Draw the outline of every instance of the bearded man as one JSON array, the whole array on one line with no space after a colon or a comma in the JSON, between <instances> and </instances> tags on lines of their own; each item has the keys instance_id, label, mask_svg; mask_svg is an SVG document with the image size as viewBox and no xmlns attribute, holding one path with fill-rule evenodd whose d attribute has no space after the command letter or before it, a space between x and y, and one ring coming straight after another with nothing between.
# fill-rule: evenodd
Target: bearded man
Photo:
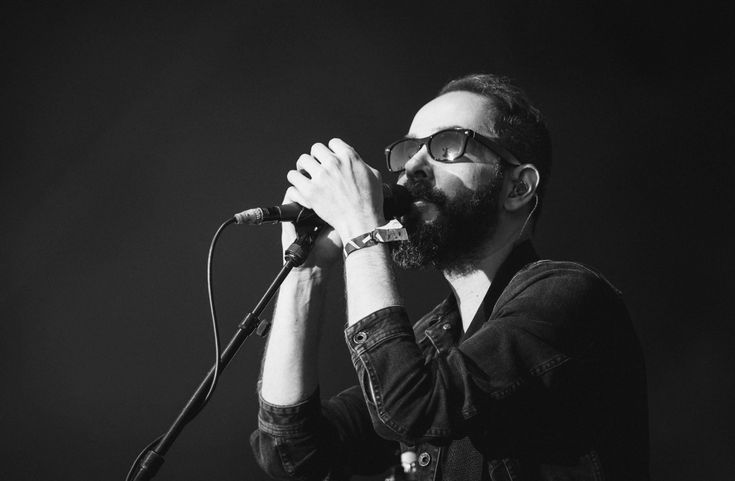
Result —
<instances>
[{"instance_id":1,"label":"bearded man","mask_svg":"<svg viewBox=\"0 0 735 481\"><path fill-rule=\"evenodd\" d=\"M645 372L639 345L620 293L595 271L578 263L539 260L530 240L551 165L549 135L541 116L521 91L502 76L471 75L451 82L416 113L407 136L386 148L388 167L413 196L411 210L401 218L409 239L388 245L366 235L385 225L380 175L341 139L315 144L286 176L291 184L284 199L312 209L331 227L321 234L307 263L292 272L280 289L259 385L260 400L259 427L250 440L258 462L275 479L345 479L354 474L378 473L397 463L397 452L416 453L416 480L537 480L648 479L648 430ZM357 375L357 386L322 400L318 389L317 348L326 281L343 255L347 300L346 340ZM411 327L392 273L393 263L405 268L432 267L441 270L451 290L447 298ZM292 225L283 225L283 247L290 245L296 234Z\"/></svg>"}]
</instances>

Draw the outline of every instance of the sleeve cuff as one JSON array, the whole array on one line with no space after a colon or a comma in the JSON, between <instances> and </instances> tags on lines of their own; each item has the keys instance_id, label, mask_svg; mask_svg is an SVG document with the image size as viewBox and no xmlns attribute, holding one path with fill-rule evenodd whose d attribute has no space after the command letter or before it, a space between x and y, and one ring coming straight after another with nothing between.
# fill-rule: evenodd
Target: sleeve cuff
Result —
<instances>
[{"instance_id":1,"label":"sleeve cuff","mask_svg":"<svg viewBox=\"0 0 735 481\"><path fill-rule=\"evenodd\" d=\"M261 382L258 383L259 407L258 422L259 430L272 436L283 437L291 437L301 435L309 430L310 424L315 423L321 413L321 406L319 388L304 400L298 403L290 405L280 405L272 404L264 400L260 394L260 390Z\"/></svg>"},{"instance_id":2,"label":"sleeve cuff","mask_svg":"<svg viewBox=\"0 0 735 481\"><path fill-rule=\"evenodd\" d=\"M365 317L354 324L345 328L345 339L351 351L362 352L369 350L387 340L395 337L406 336L414 337L413 330L411 326L406 312L404 306L391 306L381 309Z\"/></svg>"}]
</instances>

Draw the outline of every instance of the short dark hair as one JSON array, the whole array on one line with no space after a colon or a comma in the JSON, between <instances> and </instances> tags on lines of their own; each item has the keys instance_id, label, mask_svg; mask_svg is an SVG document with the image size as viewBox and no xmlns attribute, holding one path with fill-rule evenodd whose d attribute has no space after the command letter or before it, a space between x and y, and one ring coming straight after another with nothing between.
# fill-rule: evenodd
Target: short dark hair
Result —
<instances>
[{"instance_id":1,"label":"short dark hair","mask_svg":"<svg viewBox=\"0 0 735 481\"><path fill-rule=\"evenodd\" d=\"M471 74L450 81L439 91L438 96L455 91L465 91L475 93L488 98L491 102L492 107L488 112L488 126L493 137L497 139L501 145L514 154L520 162L533 164L538 170L540 175L540 183L537 190L539 201L538 212L540 208L540 202L550 177L552 160L550 135L545 122L539 110L531 104L526 94L507 77L490 74Z\"/></svg>"}]
</instances>

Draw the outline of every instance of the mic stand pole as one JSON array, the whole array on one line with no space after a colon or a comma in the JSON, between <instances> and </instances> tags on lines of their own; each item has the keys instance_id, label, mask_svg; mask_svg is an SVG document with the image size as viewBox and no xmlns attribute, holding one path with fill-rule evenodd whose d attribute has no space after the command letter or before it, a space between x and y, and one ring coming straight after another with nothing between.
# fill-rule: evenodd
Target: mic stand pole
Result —
<instances>
[{"instance_id":1,"label":"mic stand pole","mask_svg":"<svg viewBox=\"0 0 735 481\"><path fill-rule=\"evenodd\" d=\"M239 325L237 331L222 353L220 359L220 373L224 370L246 338L257 328L261 321L258 317L269 303L292 268L301 265L307 258L319 229L311 229L307 232L299 235L296 241L286 250L284 257L286 262L252 312L248 313ZM214 376L214 366L208 373L169 429L154 448L149 450L140 463L134 481L146 481L153 478L164 461L164 456L183 429L201 410L207 393Z\"/></svg>"}]
</instances>

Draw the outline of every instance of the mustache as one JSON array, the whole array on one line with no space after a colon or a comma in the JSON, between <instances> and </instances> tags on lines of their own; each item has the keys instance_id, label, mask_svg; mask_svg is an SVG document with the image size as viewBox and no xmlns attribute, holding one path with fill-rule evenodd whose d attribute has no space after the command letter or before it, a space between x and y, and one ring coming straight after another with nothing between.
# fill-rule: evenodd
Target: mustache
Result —
<instances>
[{"instance_id":1,"label":"mustache","mask_svg":"<svg viewBox=\"0 0 735 481\"><path fill-rule=\"evenodd\" d=\"M409 180L404 186L408 191L413 200L416 201L421 200L435 204L436 206L440 208L446 205L448 201L446 194L436 188L431 186L428 182Z\"/></svg>"}]
</instances>

